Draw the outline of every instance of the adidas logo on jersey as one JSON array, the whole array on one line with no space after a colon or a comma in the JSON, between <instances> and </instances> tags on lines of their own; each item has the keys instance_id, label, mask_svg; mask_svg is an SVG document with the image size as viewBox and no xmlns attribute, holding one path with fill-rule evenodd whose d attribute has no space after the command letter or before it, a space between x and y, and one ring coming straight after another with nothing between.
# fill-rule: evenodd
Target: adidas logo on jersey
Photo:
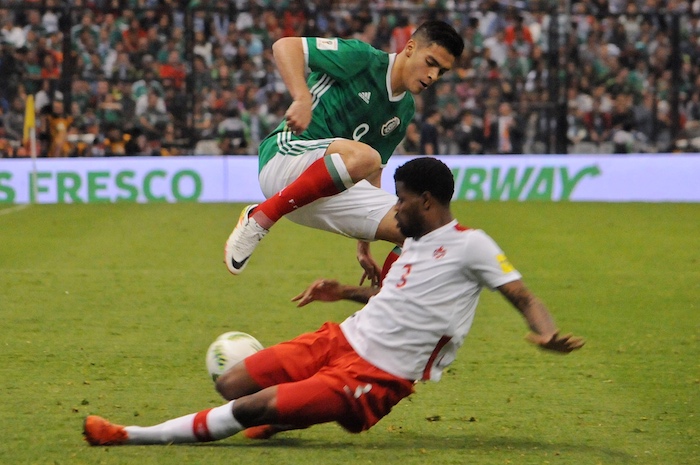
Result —
<instances>
[{"instance_id":1,"label":"adidas logo on jersey","mask_svg":"<svg viewBox=\"0 0 700 465\"><path fill-rule=\"evenodd\" d=\"M358 95L366 104L369 104L370 102L371 92L359 92Z\"/></svg>"}]
</instances>

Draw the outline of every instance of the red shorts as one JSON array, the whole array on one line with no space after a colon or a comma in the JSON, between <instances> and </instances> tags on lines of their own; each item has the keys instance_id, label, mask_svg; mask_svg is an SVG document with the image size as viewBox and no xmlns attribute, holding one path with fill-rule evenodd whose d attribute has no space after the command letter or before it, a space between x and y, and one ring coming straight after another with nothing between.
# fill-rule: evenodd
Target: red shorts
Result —
<instances>
[{"instance_id":1,"label":"red shorts","mask_svg":"<svg viewBox=\"0 0 700 465\"><path fill-rule=\"evenodd\" d=\"M335 420L349 432L358 433L368 429L390 412L393 406L413 392L413 382L390 374L376 367L359 356L347 341L338 324L326 322L317 332L303 334L290 341L271 346L245 359L245 366L250 375L262 388L277 386L277 408L279 415L279 423L303 427Z\"/></svg>"}]
</instances>

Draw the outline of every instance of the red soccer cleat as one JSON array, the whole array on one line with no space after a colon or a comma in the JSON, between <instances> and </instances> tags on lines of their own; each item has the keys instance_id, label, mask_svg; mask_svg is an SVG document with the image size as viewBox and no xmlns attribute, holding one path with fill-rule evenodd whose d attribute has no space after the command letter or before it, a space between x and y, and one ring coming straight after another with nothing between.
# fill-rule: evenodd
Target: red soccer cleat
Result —
<instances>
[{"instance_id":1,"label":"red soccer cleat","mask_svg":"<svg viewBox=\"0 0 700 465\"><path fill-rule=\"evenodd\" d=\"M245 429L243 433L246 438L250 439L259 440L263 440L268 439L280 431L272 425L261 425L250 427Z\"/></svg>"},{"instance_id":2,"label":"red soccer cleat","mask_svg":"<svg viewBox=\"0 0 700 465\"><path fill-rule=\"evenodd\" d=\"M121 445L126 444L128 438L128 434L124 428L124 426L112 424L103 418L95 415L90 415L85 418L83 432L84 438L90 445L97 446L104 445L102 446Z\"/></svg>"}]
</instances>

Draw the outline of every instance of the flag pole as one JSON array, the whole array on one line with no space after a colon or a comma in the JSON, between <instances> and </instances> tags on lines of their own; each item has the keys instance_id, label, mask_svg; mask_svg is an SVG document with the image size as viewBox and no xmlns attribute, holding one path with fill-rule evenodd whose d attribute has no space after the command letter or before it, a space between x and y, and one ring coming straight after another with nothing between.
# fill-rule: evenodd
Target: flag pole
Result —
<instances>
[{"instance_id":1,"label":"flag pole","mask_svg":"<svg viewBox=\"0 0 700 465\"><path fill-rule=\"evenodd\" d=\"M24 128L23 140L25 144L29 140L30 152L30 156L32 161L31 184L32 186L30 203L36 203L38 194L37 177L37 155L36 132L35 109L34 96L30 94L27 98L25 109Z\"/></svg>"}]
</instances>

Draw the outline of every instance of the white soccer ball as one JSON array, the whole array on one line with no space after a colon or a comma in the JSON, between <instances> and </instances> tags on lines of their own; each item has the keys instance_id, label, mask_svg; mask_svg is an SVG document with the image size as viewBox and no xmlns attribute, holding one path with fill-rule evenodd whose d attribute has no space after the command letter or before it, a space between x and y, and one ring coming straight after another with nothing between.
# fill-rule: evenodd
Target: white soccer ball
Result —
<instances>
[{"instance_id":1,"label":"white soccer ball","mask_svg":"<svg viewBox=\"0 0 700 465\"><path fill-rule=\"evenodd\" d=\"M247 357L263 349L262 344L255 338L247 333L236 331L231 331L220 335L209 347L206 354L206 366L210 376L214 381L230 368Z\"/></svg>"}]
</instances>

